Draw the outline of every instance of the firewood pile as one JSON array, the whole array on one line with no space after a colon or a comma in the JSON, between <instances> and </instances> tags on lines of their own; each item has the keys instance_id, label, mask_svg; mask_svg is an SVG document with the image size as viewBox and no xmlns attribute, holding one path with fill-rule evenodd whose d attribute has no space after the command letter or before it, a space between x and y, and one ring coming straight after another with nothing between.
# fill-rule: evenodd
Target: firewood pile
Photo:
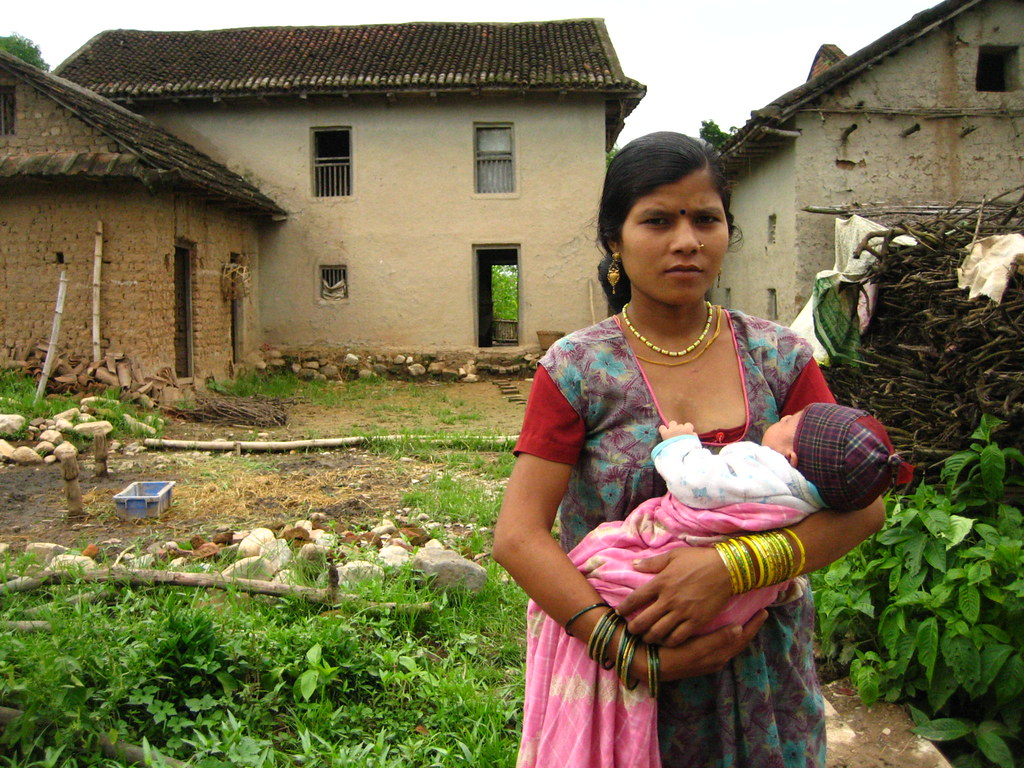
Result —
<instances>
[{"instance_id":1,"label":"firewood pile","mask_svg":"<svg viewBox=\"0 0 1024 768\"><path fill-rule=\"evenodd\" d=\"M47 385L46 392L58 394L99 393L109 389L121 389L121 398L148 407L154 407L162 401L165 389L178 387L177 377L169 366L162 368L154 375L145 375L137 364L124 353L109 353L97 361L60 353L58 349ZM48 348L48 342L40 342L19 359L15 359L27 373L38 381L42 373Z\"/></svg>"},{"instance_id":2,"label":"firewood pile","mask_svg":"<svg viewBox=\"0 0 1024 768\"><path fill-rule=\"evenodd\" d=\"M899 224L863 248L879 259L869 277L879 285L879 299L871 326L861 341L861 362L825 367L825 376L839 401L873 412L888 426L896 448L933 480L940 462L950 454L967 447L983 413L993 415L1007 423L994 437L1002 445L1024 448L1024 280L1017 269L1012 274L1000 304L983 295L969 300L968 291L957 286L957 270L976 239L1024 231L1024 188L1017 188L981 205L952 207L928 220ZM916 245L897 245L893 239L904 234L916 238Z\"/></svg>"},{"instance_id":3,"label":"firewood pile","mask_svg":"<svg viewBox=\"0 0 1024 768\"><path fill-rule=\"evenodd\" d=\"M266 397L230 397L197 393L187 408L169 408L171 414L186 421L227 425L241 425L265 428L284 425L288 422L286 406L293 402L287 399Z\"/></svg>"}]
</instances>

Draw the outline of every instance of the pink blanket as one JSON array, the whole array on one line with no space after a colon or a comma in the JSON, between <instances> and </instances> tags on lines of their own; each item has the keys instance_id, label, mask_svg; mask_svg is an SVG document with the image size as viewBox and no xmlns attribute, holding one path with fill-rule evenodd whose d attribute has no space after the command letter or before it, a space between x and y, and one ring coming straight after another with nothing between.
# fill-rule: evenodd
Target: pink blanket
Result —
<instances>
[{"instance_id":1,"label":"pink blanket","mask_svg":"<svg viewBox=\"0 0 1024 768\"><path fill-rule=\"evenodd\" d=\"M527 665L523 732L517 766L523 768L660 768L656 700L651 698L645 681L631 691L622 686L613 670L604 670L587 656L585 643L569 636L531 600L527 616ZM685 546L704 546L735 533L774 529L795 523L807 515L788 507L754 503L735 504L710 510L691 509L668 495L643 502L623 521L603 524L589 533L568 556L612 607L654 576L634 571L631 561ZM704 634L731 623L742 623L771 603L788 587L787 583L749 592L732 598L724 610L700 631Z\"/></svg>"}]
</instances>

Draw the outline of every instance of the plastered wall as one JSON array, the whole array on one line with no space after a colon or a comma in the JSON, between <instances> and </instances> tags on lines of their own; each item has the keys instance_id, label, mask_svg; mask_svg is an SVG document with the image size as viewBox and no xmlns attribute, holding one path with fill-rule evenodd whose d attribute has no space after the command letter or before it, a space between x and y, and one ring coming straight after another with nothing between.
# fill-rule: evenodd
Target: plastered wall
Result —
<instances>
[{"instance_id":1,"label":"plastered wall","mask_svg":"<svg viewBox=\"0 0 1024 768\"><path fill-rule=\"evenodd\" d=\"M463 98L442 95L436 98L402 98L390 105L383 98L298 100L251 105L173 106L146 114L255 183L290 213L287 222L265 228L260 249L262 338L268 343L286 346L325 346L351 344L442 349L472 347L477 343L476 247L518 247L520 267L520 342L535 345L537 330L571 331L603 317L606 307L595 278L598 253L594 244L594 220L604 169L604 104L600 98ZM516 192L481 196L474 191L474 125L478 123L512 124L514 132ZM353 187L351 197L315 198L311 183L312 128L351 128ZM319 265L346 265L350 298L332 301L319 298Z\"/></svg>"},{"instance_id":2,"label":"plastered wall","mask_svg":"<svg viewBox=\"0 0 1024 768\"><path fill-rule=\"evenodd\" d=\"M748 219L746 211L756 212L757 229L746 228L746 251L751 245L758 254L766 247L761 234L764 211L779 207L776 252L782 255L776 267L788 270L794 288L784 297L780 291L780 321L789 322L809 295L814 275L834 263L834 217L804 212L804 206L897 205L936 202L949 205L960 199L979 200L1018 186L1024 176L1024 31L1024 4L1010 0L994 0L966 13L891 56L797 114L785 127L802 133L784 152L760 164L738 182L735 200L738 217ZM978 92L975 81L980 46L1019 46L1010 80L1013 89L1005 92ZM734 279L742 286L733 289L734 305L760 315L764 313L756 297L777 276L758 267Z\"/></svg>"}]
</instances>

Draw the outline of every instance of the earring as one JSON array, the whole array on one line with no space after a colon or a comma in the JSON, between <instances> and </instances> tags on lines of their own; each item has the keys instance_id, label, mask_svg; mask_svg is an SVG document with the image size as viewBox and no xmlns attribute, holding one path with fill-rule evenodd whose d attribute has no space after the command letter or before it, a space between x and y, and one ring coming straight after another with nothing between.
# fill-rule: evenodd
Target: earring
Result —
<instances>
[{"instance_id":1,"label":"earring","mask_svg":"<svg viewBox=\"0 0 1024 768\"><path fill-rule=\"evenodd\" d=\"M612 289L612 293L616 294L616 287L621 277L621 272L620 265L621 257L618 251L611 253L612 262L607 271L606 278Z\"/></svg>"}]
</instances>

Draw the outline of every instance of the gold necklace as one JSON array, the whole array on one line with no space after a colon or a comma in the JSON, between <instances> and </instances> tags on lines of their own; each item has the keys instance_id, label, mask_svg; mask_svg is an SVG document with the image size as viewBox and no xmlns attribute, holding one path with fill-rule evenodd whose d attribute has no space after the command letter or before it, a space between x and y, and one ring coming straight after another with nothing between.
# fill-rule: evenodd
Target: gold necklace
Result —
<instances>
[{"instance_id":1,"label":"gold necklace","mask_svg":"<svg viewBox=\"0 0 1024 768\"><path fill-rule=\"evenodd\" d=\"M667 362L645 358L636 353L635 356L638 360L655 365L670 367L675 367L695 362L698 359L710 348L717 339L721 331L721 308L716 306L716 313L717 319L715 331L711 338L706 345L693 355L677 362Z\"/></svg>"},{"instance_id":2,"label":"gold necklace","mask_svg":"<svg viewBox=\"0 0 1024 768\"><path fill-rule=\"evenodd\" d=\"M705 339L709 331L713 317L713 309L710 302L705 301L707 309L707 316L705 325L701 333L696 340L685 349L681 351L670 351L656 345L651 342L635 328L628 317L627 310L629 303L623 306L622 313L623 319L628 328L638 340L657 353L672 357L682 357L687 355L699 346Z\"/></svg>"}]
</instances>

